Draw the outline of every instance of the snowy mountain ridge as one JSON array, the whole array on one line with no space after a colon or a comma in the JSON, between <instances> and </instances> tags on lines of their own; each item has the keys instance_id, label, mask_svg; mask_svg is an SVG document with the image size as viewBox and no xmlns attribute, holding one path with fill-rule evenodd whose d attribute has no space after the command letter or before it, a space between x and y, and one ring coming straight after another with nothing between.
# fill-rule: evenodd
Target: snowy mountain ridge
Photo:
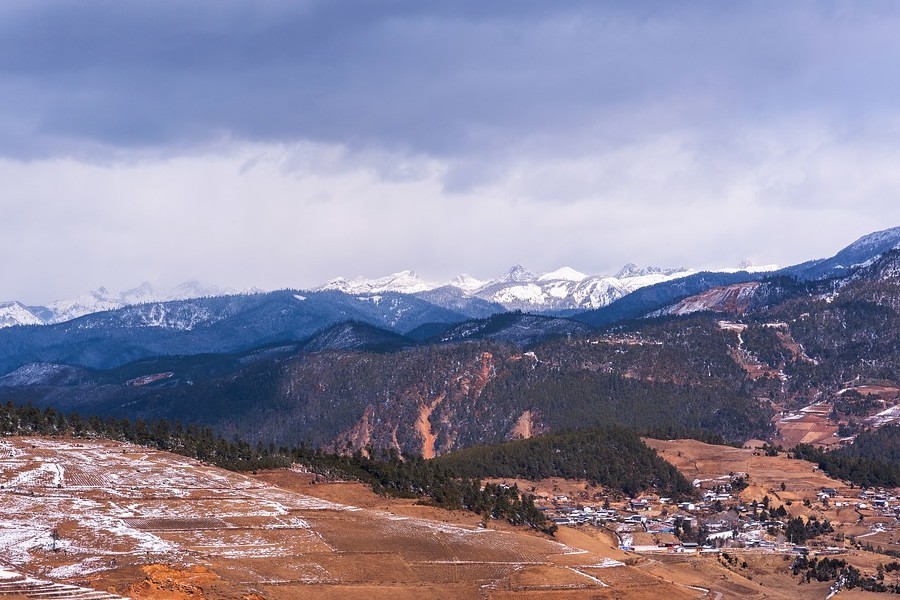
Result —
<instances>
[{"instance_id":1,"label":"snowy mountain ridge","mask_svg":"<svg viewBox=\"0 0 900 600\"><path fill-rule=\"evenodd\" d=\"M420 294L442 288L455 288L465 297L476 298L501 305L508 310L522 310L535 312L569 310L584 310L602 307L641 287L693 274L694 270L685 268L667 269L655 267L640 268L629 263L614 276L585 274L567 266L545 273L532 273L519 264L493 279L484 282L469 275L460 275L447 282L435 282L422 279L413 271L407 270L374 279L358 277L352 279L336 278L317 288L317 290L335 290L354 295L362 295L389 292Z\"/></svg>"},{"instance_id":2,"label":"snowy mountain ridge","mask_svg":"<svg viewBox=\"0 0 900 600\"><path fill-rule=\"evenodd\" d=\"M143 304L238 294L236 290L205 285L197 281L188 281L169 290L156 288L147 281L134 288L116 294L103 287L75 298L52 302L46 306L53 315L43 321L47 324L65 322L89 314ZM255 293L259 290L251 290L244 293Z\"/></svg>"},{"instance_id":3,"label":"snowy mountain ridge","mask_svg":"<svg viewBox=\"0 0 900 600\"><path fill-rule=\"evenodd\" d=\"M0 328L8 327L16 325L39 325L44 324L43 320L31 310L18 302L14 301L10 302L0 303Z\"/></svg>"},{"instance_id":4,"label":"snowy mountain ridge","mask_svg":"<svg viewBox=\"0 0 900 600\"><path fill-rule=\"evenodd\" d=\"M337 277L311 291L338 291L352 296L372 298L380 294L395 293L417 296L444 308L458 310L462 301L484 302L506 310L521 310L529 312L577 311L603 307L639 288L694 274L694 270L685 268L667 269L655 267L640 268L629 263L614 276L585 274L567 266L544 273L532 273L520 265L515 265L495 278L487 281L463 274L445 282L426 280L410 269L373 279L360 276L350 279ZM255 288L241 292L189 281L171 289L160 289L147 282L122 292L113 292L103 287L77 297L54 301L44 306L26 306L19 302L0 303L0 328L22 325L47 325L66 322L86 315L137 306L183 300L263 292ZM148 323L171 325L172 315L161 316L161 308L142 316ZM190 329L201 318L179 315L176 319L183 329Z\"/></svg>"},{"instance_id":5,"label":"snowy mountain ridge","mask_svg":"<svg viewBox=\"0 0 900 600\"><path fill-rule=\"evenodd\" d=\"M518 264L496 278L485 281L464 273L446 282L426 280L410 269L373 279L360 276L349 280L338 276L311 291L339 291L355 297L394 293L416 296L443 308L458 310L468 302L481 302L479 310L486 314L497 308L543 313L565 314L602 308L641 288L695 275L698 270L682 267L670 269L655 267L640 268L629 262L614 275L589 275L567 266L544 273L533 273ZM78 297L52 302L45 306L28 306L16 301L0 303L0 328L22 325L36 325L60 323L90 314L144 304L237 294L250 294L263 292L256 288L242 292L205 285L192 280L169 290L158 289L148 283L116 294L103 287ZM716 273L733 273L745 271L751 273L774 272L806 280L846 272L851 268L863 265L891 249L900 248L900 226L863 236L831 258L815 260L782 269L774 265L756 266L745 263L736 268L710 269ZM194 318L186 319L187 327L194 323Z\"/></svg>"},{"instance_id":6,"label":"snowy mountain ridge","mask_svg":"<svg viewBox=\"0 0 900 600\"><path fill-rule=\"evenodd\" d=\"M368 279L361 276L348 280L342 277L335 278L316 288L316 291L336 290L352 295L377 294L387 292L394 292L412 294L432 290L445 284L426 281L420 278L414 271L405 270L376 279Z\"/></svg>"},{"instance_id":7,"label":"snowy mountain ridge","mask_svg":"<svg viewBox=\"0 0 900 600\"><path fill-rule=\"evenodd\" d=\"M0 303L0 328L22 325L46 325L66 322L86 315L145 304L229 295L258 293L262 291L254 288L243 292L215 286L208 286L196 281L189 281L170 289L160 289L147 282L131 289L116 293L102 287L77 297L53 301L44 306L26 306L16 301Z\"/></svg>"}]
</instances>

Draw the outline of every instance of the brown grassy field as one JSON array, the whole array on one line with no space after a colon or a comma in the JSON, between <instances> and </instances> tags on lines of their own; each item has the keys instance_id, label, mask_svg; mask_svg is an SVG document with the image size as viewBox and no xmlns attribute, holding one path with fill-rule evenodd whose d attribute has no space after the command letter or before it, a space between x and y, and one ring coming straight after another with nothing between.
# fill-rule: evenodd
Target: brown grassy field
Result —
<instances>
[{"instance_id":1,"label":"brown grassy field","mask_svg":"<svg viewBox=\"0 0 900 600\"><path fill-rule=\"evenodd\" d=\"M741 493L741 498L748 500L761 499L765 494L783 501L801 501L805 498L814 500L821 487L847 488L842 482L830 478L809 462L789 459L784 456L769 457L751 449L712 445L693 440L681 440L667 441L647 439L646 443L679 469L690 480L713 480L734 473L742 472L750 474L749 487ZM785 483L785 491L781 490L781 483Z\"/></svg>"},{"instance_id":2,"label":"brown grassy field","mask_svg":"<svg viewBox=\"0 0 900 600\"><path fill-rule=\"evenodd\" d=\"M696 598L703 595L630 566L600 567L623 557L612 538L568 529L555 538L496 522L480 528L480 517L470 513L445 511L408 501L383 499L357 483L312 483L310 476L287 471L264 473L255 478L210 467L182 457L113 442L66 439L10 438L0 441L0 555L9 570L51 581L81 585L138 598L445 598L544 597L555 598L646 597Z\"/></svg>"},{"instance_id":3,"label":"brown grassy field","mask_svg":"<svg viewBox=\"0 0 900 600\"><path fill-rule=\"evenodd\" d=\"M824 598L827 584L796 585L783 556L746 554L746 568L726 564L714 556L640 555L619 550L613 533L594 527L562 527L554 538L493 520L481 528L481 517L464 511L446 511L412 501L383 498L356 482L317 483L308 473L275 470L252 477L221 470L178 456L105 441L28 438L0 439L0 594L5 576L29 577L56 586L82 586L81 591L55 591L53 598L84 597L84 587L134 598L163 599L193 598L292 599L300 598L483 599L538 598L584 600L592 598L679 599L700 598ZM804 498L822 486L839 486L806 463L690 441L649 442L691 478L715 478L734 470L752 473L747 494L768 493L783 500ZM579 482L519 482L521 488L548 493L591 496L598 491ZM890 534L872 533L870 523L857 524L855 511L833 512L875 542L891 544ZM873 570L882 555L855 552L854 561ZM841 597L863 597L842 592Z\"/></svg>"}]
</instances>

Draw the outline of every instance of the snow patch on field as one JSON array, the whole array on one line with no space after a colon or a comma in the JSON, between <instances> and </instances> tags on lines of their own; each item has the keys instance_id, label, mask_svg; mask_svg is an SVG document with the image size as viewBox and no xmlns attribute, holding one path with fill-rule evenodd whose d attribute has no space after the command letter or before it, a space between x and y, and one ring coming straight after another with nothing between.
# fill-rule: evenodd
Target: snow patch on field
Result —
<instances>
[{"instance_id":1,"label":"snow patch on field","mask_svg":"<svg viewBox=\"0 0 900 600\"><path fill-rule=\"evenodd\" d=\"M434 521L342 504L274 487L243 475L227 472L181 457L129 445L101 441L24 438L8 438L0 448L0 481L10 484L0 491L0 557L13 568L58 579L78 579L109 569L159 562L188 565L213 559L261 560L272 573L244 574L245 580L280 579L280 569L297 570L290 580L323 581L334 576L316 571L315 560L303 557L319 553L381 552L392 539L416 541L399 543L390 551L415 562L512 565L545 564L549 555L584 555L583 563L596 563L600 558L551 540L532 540L524 545L510 532ZM54 528L60 535L54 542Z\"/></svg>"},{"instance_id":2,"label":"snow patch on field","mask_svg":"<svg viewBox=\"0 0 900 600\"><path fill-rule=\"evenodd\" d=\"M626 566L625 563L612 559L606 558L599 563L590 565L586 565L581 568L609 568L622 567Z\"/></svg>"},{"instance_id":3,"label":"snow patch on field","mask_svg":"<svg viewBox=\"0 0 900 600\"><path fill-rule=\"evenodd\" d=\"M582 576L586 578L603 587L610 587L605 582L578 569L572 567L568 567L569 570Z\"/></svg>"},{"instance_id":4,"label":"snow patch on field","mask_svg":"<svg viewBox=\"0 0 900 600\"><path fill-rule=\"evenodd\" d=\"M43 487L49 486L56 487L62 485L63 475L63 467L55 463L42 463L36 468L20 472L15 477L9 481L3 483L7 487L12 488L42 486Z\"/></svg>"},{"instance_id":5,"label":"snow patch on field","mask_svg":"<svg viewBox=\"0 0 900 600\"><path fill-rule=\"evenodd\" d=\"M896 405L878 413L869 419L871 425L875 427L882 427L894 423L900 422L900 405Z\"/></svg>"},{"instance_id":6,"label":"snow patch on field","mask_svg":"<svg viewBox=\"0 0 900 600\"><path fill-rule=\"evenodd\" d=\"M48 577L55 579L69 579L82 577L108 569L112 564L109 559L101 557L89 557L77 563L58 567L48 572Z\"/></svg>"},{"instance_id":7,"label":"snow patch on field","mask_svg":"<svg viewBox=\"0 0 900 600\"><path fill-rule=\"evenodd\" d=\"M265 528L270 529L310 529L310 524L304 519L297 517L293 517L286 519L277 519L276 522L266 525Z\"/></svg>"}]
</instances>

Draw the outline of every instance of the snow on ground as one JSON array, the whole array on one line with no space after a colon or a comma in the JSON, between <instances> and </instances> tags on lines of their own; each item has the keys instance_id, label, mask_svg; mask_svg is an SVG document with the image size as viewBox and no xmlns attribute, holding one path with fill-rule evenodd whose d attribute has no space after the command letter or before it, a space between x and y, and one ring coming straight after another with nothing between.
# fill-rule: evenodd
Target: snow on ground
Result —
<instances>
[{"instance_id":1,"label":"snow on ground","mask_svg":"<svg viewBox=\"0 0 900 600\"><path fill-rule=\"evenodd\" d=\"M576 282L580 282L589 276L569 267L563 267L554 271L542 274L536 278L540 281L553 281L562 280Z\"/></svg>"},{"instance_id":2,"label":"snow on ground","mask_svg":"<svg viewBox=\"0 0 900 600\"><path fill-rule=\"evenodd\" d=\"M601 580L578 569L573 567L568 567L569 570L582 576L603 587L610 587L606 583Z\"/></svg>"},{"instance_id":3,"label":"snow on ground","mask_svg":"<svg viewBox=\"0 0 900 600\"><path fill-rule=\"evenodd\" d=\"M583 568L607 568L622 567L626 564L617 560L607 558L598 563L586 566Z\"/></svg>"},{"instance_id":4,"label":"snow on ground","mask_svg":"<svg viewBox=\"0 0 900 600\"><path fill-rule=\"evenodd\" d=\"M245 476L216 469L182 457L152 452L136 446L95 441L30 438L9 438L0 447L0 555L11 564L54 577L78 577L102 569L114 559L166 557L168 562L189 561L192 554L213 551L226 558L270 558L291 556L295 548L283 541L284 535L304 541L303 530L318 541L307 520L296 511L340 511L357 512L361 509L271 487ZM482 531L410 518L398 527L459 537ZM68 564L43 567L46 562L57 563L63 555ZM53 529L60 532L54 551ZM267 539L272 535L282 535L282 541Z\"/></svg>"},{"instance_id":5,"label":"snow on ground","mask_svg":"<svg viewBox=\"0 0 900 600\"><path fill-rule=\"evenodd\" d=\"M66 579L80 577L108 569L112 563L106 557L89 557L78 563L58 567L48 572L47 576L56 579Z\"/></svg>"},{"instance_id":6,"label":"snow on ground","mask_svg":"<svg viewBox=\"0 0 900 600\"><path fill-rule=\"evenodd\" d=\"M341 504L270 486L250 477L218 469L181 457L114 442L28 438L7 438L0 448L0 560L31 577L78 580L108 569L158 562L185 566L226 559L232 567L247 559L250 570L261 564L290 565L293 580L320 582L332 577L315 561L303 557L333 553L380 551L394 539L392 550L403 560L483 564L486 559L512 565L544 564L550 555L583 555L588 566L616 566L595 555L551 540L522 541L509 532L440 522ZM247 570L242 581L257 577Z\"/></svg>"},{"instance_id":7,"label":"snow on ground","mask_svg":"<svg viewBox=\"0 0 900 600\"><path fill-rule=\"evenodd\" d=\"M111 593L98 591L75 585L62 584L26 576L17 572L5 570L0 570L0 596L12 596L16 598L52 598L58 600L123 600L122 597Z\"/></svg>"},{"instance_id":8,"label":"snow on ground","mask_svg":"<svg viewBox=\"0 0 900 600\"><path fill-rule=\"evenodd\" d=\"M894 423L900 422L900 405L896 405L878 413L872 417L868 419L870 425L874 427L882 427Z\"/></svg>"}]
</instances>

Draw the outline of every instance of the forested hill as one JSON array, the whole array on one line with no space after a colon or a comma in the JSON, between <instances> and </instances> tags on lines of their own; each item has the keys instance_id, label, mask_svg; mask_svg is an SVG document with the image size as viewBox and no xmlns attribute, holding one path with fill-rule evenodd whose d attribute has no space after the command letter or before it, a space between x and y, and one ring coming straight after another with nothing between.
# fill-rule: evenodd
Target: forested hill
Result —
<instances>
[{"instance_id":1,"label":"forested hill","mask_svg":"<svg viewBox=\"0 0 900 600\"><path fill-rule=\"evenodd\" d=\"M664 495L689 495L692 489L690 483L670 464L658 456L655 451L646 446L632 430L619 427L549 435L495 445L467 448L435 459L437 463L460 475L472 477L505 477L535 480L552 477L571 479L581 479L632 495L651 489L657 490Z\"/></svg>"},{"instance_id":2,"label":"forested hill","mask_svg":"<svg viewBox=\"0 0 900 600\"><path fill-rule=\"evenodd\" d=\"M808 445L801 445L793 449L794 455L799 458L815 462L827 473L833 477L846 480L862 486L877 486L896 487L900 486L900 425L890 425L874 431L869 431L859 434L853 444L830 452L826 452Z\"/></svg>"},{"instance_id":3,"label":"forested hill","mask_svg":"<svg viewBox=\"0 0 900 600\"><path fill-rule=\"evenodd\" d=\"M514 437L589 427L626 426L641 430L673 426L682 429L702 429L734 442L769 434L771 407L742 388L743 372L729 354L737 336L720 328L710 317L651 322L640 331L543 343L526 352L510 344L482 341L413 348L388 354L362 351L335 351L295 354L289 349L276 348L244 356L222 357L220 369L212 356L199 365L194 358L148 361L105 372L80 372L60 384L19 386L0 383L0 398L104 416L170 420L209 425L224 435L277 444L305 443L313 447L394 448L403 455L435 456L477 444L497 443Z\"/></svg>"}]
</instances>

